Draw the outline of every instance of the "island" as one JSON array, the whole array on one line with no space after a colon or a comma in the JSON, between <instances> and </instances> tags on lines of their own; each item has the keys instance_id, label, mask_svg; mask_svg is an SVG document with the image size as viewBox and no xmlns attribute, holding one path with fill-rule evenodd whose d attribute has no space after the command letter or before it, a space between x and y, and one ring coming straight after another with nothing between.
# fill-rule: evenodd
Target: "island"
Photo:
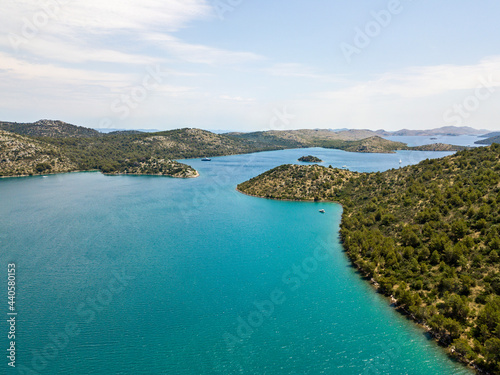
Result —
<instances>
[{"instance_id":1,"label":"island","mask_svg":"<svg viewBox=\"0 0 500 375\"><path fill-rule=\"evenodd\" d=\"M472 367L492 373L500 373L500 143L491 146L462 151L442 159L426 160L416 165L374 173L359 173L315 165L282 165L238 185L237 189L242 193L263 198L310 201L330 201L342 204L343 210L340 234L346 254L364 278L369 281L396 306L397 310L424 327L447 351L449 355Z\"/></svg>"},{"instance_id":2,"label":"island","mask_svg":"<svg viewBox=\"0 0 500 375\"><path fill-rule=\"evenodd\" d=\"M310 155L306 156L303 156L298 159L298 161L312 163L318 163L322 162L322 160L314 156Z\"/></svg>"}]
</instances>

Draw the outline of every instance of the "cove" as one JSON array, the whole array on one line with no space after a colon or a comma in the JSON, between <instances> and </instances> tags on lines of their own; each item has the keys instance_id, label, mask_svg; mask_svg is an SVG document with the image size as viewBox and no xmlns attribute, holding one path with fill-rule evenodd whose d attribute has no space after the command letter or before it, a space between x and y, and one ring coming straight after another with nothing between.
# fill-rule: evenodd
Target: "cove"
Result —
<instances>
[{"instance_id":1,"label":"cove","mask_svg":"<svg viewBox=\"0 0 500 375\"><path fill-rule=\"evenodd\" d=\"M453 362L413 324L397 313L352 268L344 253L338 237L342 208L336 204L273 201L246 196L234 191L237 184L278 165L296 162L299 156L312 154L330 164L361 171L383 170L417 162L429 157L441 157L447 153L353 154L335 150L301 149L213 158L211 162L183 160L201 173L199 178L187 180L141 176L104 176L98 173L75 173L38 177L1 179L0 184L0 231L2 283L6 283L7 262L16 262L18 286L17 362L27 373L52 374L441 374L469 374L468 370Z\"/></svg>"}]
</instances>

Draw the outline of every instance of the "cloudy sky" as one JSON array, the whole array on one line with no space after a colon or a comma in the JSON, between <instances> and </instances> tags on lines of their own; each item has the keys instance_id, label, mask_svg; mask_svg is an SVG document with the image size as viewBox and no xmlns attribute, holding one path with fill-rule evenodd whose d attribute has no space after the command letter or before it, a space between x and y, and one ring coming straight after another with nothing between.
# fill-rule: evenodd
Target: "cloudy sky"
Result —
<instances>
[{"instance_id":1,"label":"cloudy sky","mask_svg":"<svg viewBox=\"0 0 500 375\"><path fill-rule=\"evenodd\" d=\"M26 122L42 119L58 119L79 125L97 128L171 129L185 127L249 131L254 130L316 128L422 129L450 125L500 130L500 2L496 0L383 0L285 0L18 0L2 2L0 19L0 120Z\"/></svg>"}]
</instances>

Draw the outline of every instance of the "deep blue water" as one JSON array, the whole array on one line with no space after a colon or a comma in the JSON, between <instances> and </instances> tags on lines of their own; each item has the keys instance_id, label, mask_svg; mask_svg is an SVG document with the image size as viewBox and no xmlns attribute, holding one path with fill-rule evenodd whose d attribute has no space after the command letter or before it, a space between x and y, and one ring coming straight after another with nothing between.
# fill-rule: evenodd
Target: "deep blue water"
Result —
<instances>
[{"instance_id":1,"label":"deep blue water","mask_svg":"<svg viewBox=\"0 0 500 375\"><path fill-rule=\"evenodd\" d=\"M344 166L359 171L383 170L417 162L425 158L443 156L449 153L354 154L335 150L291 150L214 158L211 162L185 161L201 172L200 178L185 180L160 177L106 176L99 173L78 173L0 180L0 276L5 291L8 262L15 262L17 271L17 369L30 374L393 374L464 374L469 372L452 361L416 327L394 311L351 267L337 239L342 207L335 204L270 201L246 196L235 192L236 185L277 165L294 162L302 155L313 154L323 159L325 165ZM7 368L7 358L0 365L0 373L18 373ZM7 312L7 298L4 292L3 309ZM5 321L0 328L6 333L8 326ZM2 343L8 348L5 334Z\"/></svg>"}]
</instances>

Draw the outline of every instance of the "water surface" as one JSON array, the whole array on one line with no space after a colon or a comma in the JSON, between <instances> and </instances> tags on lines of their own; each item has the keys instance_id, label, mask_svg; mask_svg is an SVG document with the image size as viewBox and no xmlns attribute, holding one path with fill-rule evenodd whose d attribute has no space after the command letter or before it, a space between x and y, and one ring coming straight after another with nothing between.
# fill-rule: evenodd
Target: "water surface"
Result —
<instances>
[{"instance_id":1,"label":"water surface","mask_svg":"<svg viewBox=\"0 0 500 375\"><path fill-rule=\"evenodd\" d=\"M324 160L324 165L343 166L359 171L383 170L417 162L426 158L442 156L450 153L354 154L336 150L302 149L213 158L211 162L196 160L185 161L201 172L200 178L185 180L158 177L106 176L99 173L78 173L0 180L0 224L1 268L5 277L7 262L16 261L18 271L18 309L17 364L40 374L415 374L456 374L468 372L447 358L441 350L410 322L395 312L350 266L337 237L342 208L335 204L273 201L245 196L234 191L237 184L280 164L293 163L302 155L312 154ZM68 332L78 333L69 338Z\"/></svg>"}]
</instances>

